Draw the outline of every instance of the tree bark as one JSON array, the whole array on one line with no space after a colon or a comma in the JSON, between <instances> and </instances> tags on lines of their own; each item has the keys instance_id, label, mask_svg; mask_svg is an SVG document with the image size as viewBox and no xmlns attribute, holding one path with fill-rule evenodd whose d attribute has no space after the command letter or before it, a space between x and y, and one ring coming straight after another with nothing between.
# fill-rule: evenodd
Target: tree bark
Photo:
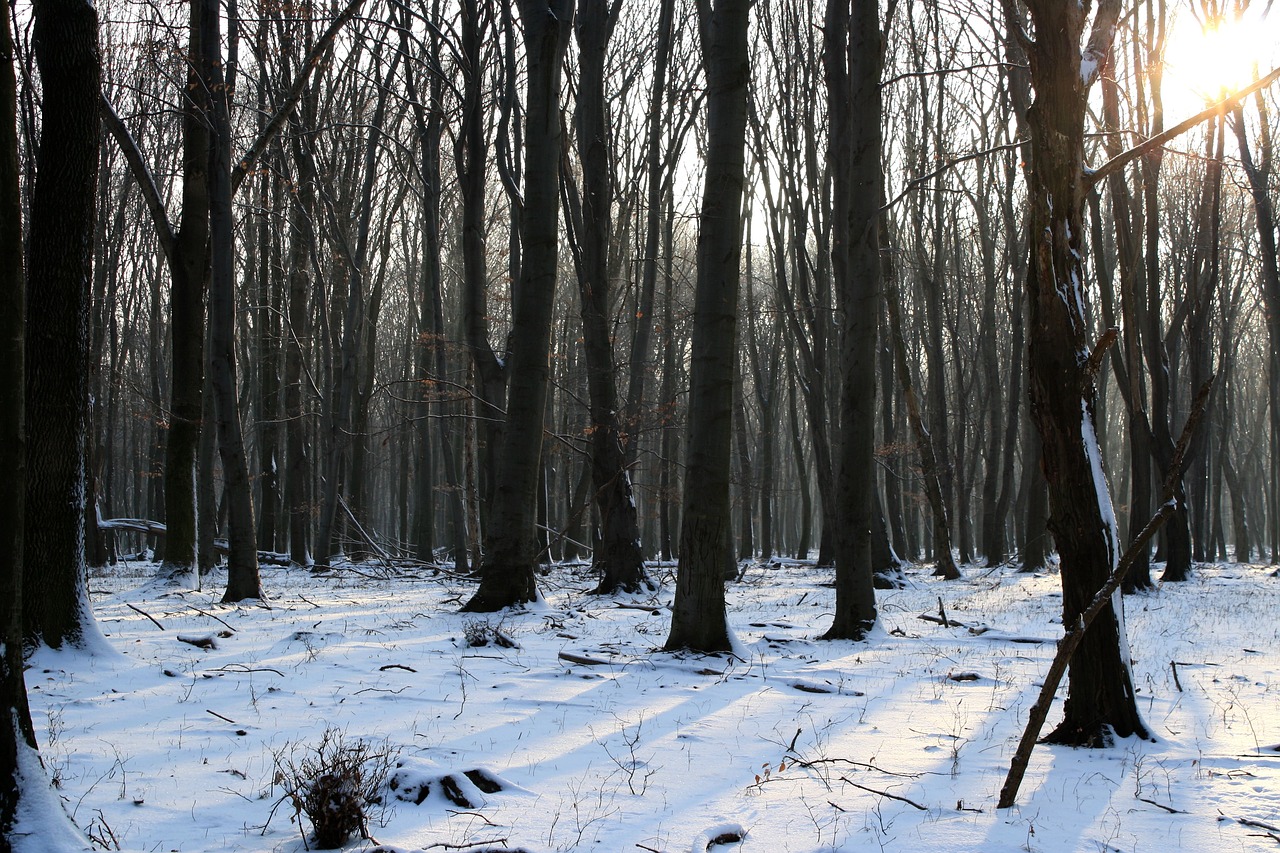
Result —
<instances>
[{"instance_id":1,"label":"tree bark","mask_svg":"<svg viewBox=\"0 0 1280 853\"><path fill-rule=\"evenodd\" d=\"M612 339L612 298L609 277L610 213L614 192L611 170L605 87L605 63L609 40L621 6L615 1L611 6L602 1L583 4L574 24L579 53L579 79L576 120L578 152L582 175L581 211L575 221L579 251L576 263L588 388L594 505L600 516L600 540L592 560L601 577L595 593L638 592L650 586L644 570L636 508L619 419L619 407Z\"/></svg>"},{"instance_id":2,"label":"tree bark","mask_svg":"<svg viewBox=\"0 0 1280 853\"><path fill-rule=\"evenodd\" d=\"M550 345L557 270L560 140L561 126L559 104L563 63L574 11L574 0L521 0L519 9L525 32L528 86L525 138L524 203L521 276L515 297L509 355L510 389L498 464L498 479L491 506L491 520L479 589L463 609L470 612L489 612L536 600L535 570L539 556L536 528L544 422L550 366Z\"/></svg>"},{"instance_id":3,"label":"tree bark","mask_svg":"<svg viewBox=\"0 0 1280 853\"><path fill-rule=\"evenodd\" d=\"M226 77L222 58L220 8L211 0L192 0L200 6L203 57L199 57L202 75L212 99L212 124L209 174L211 267L210 302L210 354L209 367L216 417L219 456L222 464L228 513L228 582L222 601L231 602L261 598L252 492L237 393L234 342L236 308L235 304L234 215L232 208L230 107L233 81Z\"/></svg>"},{"instance_id":4,"label":"tree bark","mask_svg":"<svg viewBox=\"0 0 1280 853\"><path fill-rule=\"evenodd\" d=\"M1032 413L1042 439L1043 468L1049 489L1050 523L1061 560L1064 625L1073 625L1114 571L1119 557L1118 537L1095 428L1096 386L1085 312L1082 253L1084 192L1082 176L1084 117L1088 92L1113 38L1120 3L1116 0L1100 1L1082 63L1082 42L1087 13L1083 6L1051 0L1033 0L1028 4L1036 36L1028 48L1035 98L1029 114L1031 156L1027 172L1029 229L1035 274L1030 280L1030 390ZM1148 735L1136 705L1122 617L1122 601L1116 598L1104 608L1084 635L1073 661L1063 721L1048 740L1064 744L1102 746L1113 736Z\"/></svg>"},{"instance_id":5,"label":"tree bark","mask_svg":"<svg viewBox=\"0 0 1280 853\"><path fill-rule=\"evenodd\" d=\"M729 492L731 464L732 415L741 248L741 210L745 181L745 140L749 75L747 40L750 1L739 0L697 0L698 20L707 84L707 152L697 249L697 277L694 308L688 432L677 580L671 628L664 648L713 652L729 650L731 643L725 609L723 566L732 559L728 534L731 527Z\"/></svg>"},{"instance_id":6,"label":"tree bark","mask_svg":"<svg viewBox=\"0 0 1280 853\"><path fill-rule=\"evenodd\" d=\"M26 393L27 471L24 525L23 598L25 641L57 648L82 645L96 629L87 599L85 551L85 447L88 406L87 364L89 303L98 172L100 69L97 13L91 5L71 0L39 0L34 7L34 47L44 95L36 181L32 196L27 260Z\"/></svg>"},{"instance_id":7,"label":"tree bark","mask_svg":"<svg viewBox=\"0 0 1280 853\"><path fill-rule=\"evenodd\" d=\"M14 72L14 52L8 14L0 22L0 347L0 486L0 650L0 705L5 713L0 725L0 829L0 853L11 853L15 839L12 831L31 780L19 772L19 756L37 749L25 686L23 654L23 553L26 447L24 424L24 335L25 301L16 112L16 84Z\"/></svg>"}]
</instances>

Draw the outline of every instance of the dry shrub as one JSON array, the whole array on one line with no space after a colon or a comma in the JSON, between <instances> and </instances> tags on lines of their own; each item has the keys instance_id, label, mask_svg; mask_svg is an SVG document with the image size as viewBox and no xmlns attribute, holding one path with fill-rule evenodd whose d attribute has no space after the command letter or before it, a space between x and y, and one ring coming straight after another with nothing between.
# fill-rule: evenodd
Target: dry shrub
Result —
<instances>
[{"instance_id":1,"label":"dry shrub","mask_svg":"<svg viewBox=\"0 0 1280 853\"><path fill-rule=\"evenodd\" d=\"M294 808L294 820L304 814L312 826L312 842L317 849L335 849L341 847L358 831L362 837L367 838L367 808L381 804L380 788L399 752L385 743L372 743L362 740L347 740L340 730L329 728L323 734L319 742L310 746L288 745L275 755L276 771L275 782L284 789L284 796Z\"/></svg>"}]
</instances>

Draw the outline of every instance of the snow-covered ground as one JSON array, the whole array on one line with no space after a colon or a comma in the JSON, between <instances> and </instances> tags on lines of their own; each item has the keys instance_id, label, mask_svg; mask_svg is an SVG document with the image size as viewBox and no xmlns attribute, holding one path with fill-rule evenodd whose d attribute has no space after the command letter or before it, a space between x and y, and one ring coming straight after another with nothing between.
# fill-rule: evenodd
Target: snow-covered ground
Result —
<instances>
[{"instance_id":1,"label":"snow-covered ground","mask_svg":"<svg viewBox=\"0 0 1280 853\"><path fill-rule=\"evenodd\" d=\"M787 561L752 568L729 591L731 624L743 651L742 658L662 654L669 621L671 566L653 569L666 585L653 598L598 598L586 566L560 566L541 580L546 604L489 618L456 613L472 588L467 581L419 568L388 577L375 565L318 577L299 570L264 568L267 606L222 607L217 575L198 593L146 586L150 566L138 562L90 579L95 614L119 656L40 652L26 674L41 752L69 813L101 844L133 851L302 851L309 824L285 801L280 762L300 764L325 733L394 757L368 828L374 840L352 839L350 850L697 851L1223 851L1280 849L1280 582L1266 566L1203 566L1192 581L1127 599L1127 623L1141 708L1158 741L1127 740L1103 751L1037 746L1016 808L994 809L1007 766L1061 631L1059 578L967 567L964 580L948 583L908 570L914 589L878 593L880 624L870 643L815 641L831 620L829 573ZM918 618L938 614L940 596L951 627Z\"/></svg>"}]
</instances>

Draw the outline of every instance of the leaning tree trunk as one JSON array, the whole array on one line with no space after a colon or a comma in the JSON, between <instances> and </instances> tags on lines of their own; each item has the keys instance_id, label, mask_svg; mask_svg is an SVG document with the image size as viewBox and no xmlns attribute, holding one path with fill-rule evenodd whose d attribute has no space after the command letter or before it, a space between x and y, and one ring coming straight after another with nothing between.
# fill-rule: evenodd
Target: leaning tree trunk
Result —
<instances>
[{"instance_id":1,"label":"leaning tree trunk","mask_svg":"<svg viewBox=\"0 0 1280 853\"><path fill-rule=\"evenodd\" d=\"M1095 421L1097 354L1091 354L1085 305L1082 241L1084 233L1083 130L1088 91L1114 36L1119 0L1102 0L1085 52L1083 79L1081 45L1087 10L1081 5L1053 0L1030 0L1035 39L1028 47L1035 98L1029 117L1031 155L1027 173L1027 196L1034 274L1029 280L1030 323L1029 354L1031 411L1042 439L1042 463L1049 490L1050 524L1061 560L1064 625L1073 625L1116 568L1119 556L1118 535L1098 444ZM1073 659L1063 721L1048 740L1058 743L1101 746L1112 736L1148 735L1136 706L1120 599L1116 596L1086 632Z\"/></svg>"},{"instance_id":2,"label":"leaning tree trunk","mask_svg":"<svg viewBox=\"0 0 1280 853\"><path fill-rule=\"evenodd\" d=\"M1233 111L1233 123L1239 146L1241 164L1245 169L1254 206L1261 258L1259 285L1266 312L1270 357L1268 361L1268 386L1270 465L1271 477L1265 491L1269 515L1267 535L1259 534L1259 547L1269 543L1272 563L1280 562L1280 476L1274 476L1280 468L1280 260L1278 262L1276 216L1269 192L1272 163L1271 142L1269 135L1261 135L1259 142L1261 156L1255 156L1248 139L1243 106L1239 104ZM1264 107L1259 97L1259 109ZM1264 132L1268 125L1264 122L1262 126Z\"/></svg>"},{"instance_id":3,"label":"leaning tree trunk","mask_svg":"<svg viewBox=\"0 0 1280 853\"><path fill-rule=\"evenodd\" d=\"M731 643L725 610L724 567L732 558L729 534L732 419L741 246L741 209L745 179L745 142L749 73L747 40L750 0L697 1L699 28L707 80L707 153L697 250L697 278L694 307L687 449L677 577L671 628L664 648L712 652L729 650Z\"/></svg>"},{"instance_id":4,"label":"leaning tree trunk","mask_svg":"<svg viewBox=\"0 0 1280 853\"><path fill-rule=\"evenodd\" d=\"M574 0L520 0L520 13L525 28L528 87L525 139L526 151L521 276L515 297L508 363L510 390L498 461L498 478L493 497L480 587L463 609L472 612L490 612L537 599L534 571L539 557L536 530L544 419L549 378L552 313L557 275L560 139L559 103L563 62L573 15Z\"/></svg>"},{"instance_id":5,"label":"leaning tree trunk","mask_svg":"<svg viewBox=\"0 0 1280 853\"><path fill-rule=\"evenodd\" d=\"M84 643L95 629L87 598L85 552L85 445L88 408L87 372L89 303L98 170L100 74L97 15L92 5L71 0L41 0L34 5L34 47L44 95L35 187L32 195L27 259L26 398L27 463L23 605L25 640L56 648Z\"/></svg>"}]
</instances>

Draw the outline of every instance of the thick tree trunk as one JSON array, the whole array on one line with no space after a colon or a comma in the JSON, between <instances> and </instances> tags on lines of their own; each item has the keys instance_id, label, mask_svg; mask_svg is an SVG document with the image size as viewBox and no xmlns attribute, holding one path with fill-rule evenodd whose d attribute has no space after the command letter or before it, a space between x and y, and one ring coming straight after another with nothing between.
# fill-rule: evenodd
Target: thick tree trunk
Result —
<instances>
[{"instance_id":1,"label":"thick tree trunk","mask_svg":"<svg viewBox=\"0 0 1280 853\"><path fill-rule=\"evenodd\" d=\"M0 476L0 629L0 710L4 711L0 727L0 853L11 853L15 839L12 831L20 810L25 810L30 779L19 772L19 758L31 755L36 748L24 677L23 648L23 553L26 438L24 430L24 332L25 304L22 232L16 118L16 83L14 73L14 51L7 14L0 21L0 348Z\"/></svg>"},{"instance_id":2,"label":"thick tree trunk","mask_svg":"<svg viewBox=\"0 0 1280 853\"><path fill-rule=\"evenodd\" d=\"M535 570L539 555L536 528L544 423L549 375L552 314L557 275L560 139L559 103L563 62L574 10L573 0L521 0L520 11L525 33L528 70L528 91L525 135L525 174L521 278L515 295L509 359L510 391L498 462L499 477L493 498L480 587L463 609L472 612L489 612L536 600Z\"/></svg>"},{"instance_id":3,"label":"thick tree trunk","mask_svg":"<svg viewBox=\"0 0 1280 853\"><path fill-rule=\"evenodd\" d=\"M1101 0L1087 50L1089 64L1082 75L1082 39L1086 13L1083 6L1051 0L1033 0L1029 3L1036 39L1028 49L1036 100L1029 114L1031 158L1027 170L1029 222L1035 271L1029 294L1031 316L1029 349L1031 410L1042 439L1043 468L1049 488L1050 524L1061 560L1064 625L1072 625L1115 570L1119 556L1118 537L1095 428L1095 359L1091 357L1084 306L1084 274L1082 254L1084 192L1082 176L1084 118L1088 89L1112 40L1119 8L1118 0ZM1148 735L1136 705L1119 597L1098 616L1085 634L1073 660L1063 722L1049 738L1050 742L1102 746L1113 736Z\"/></svg>"},{"instance_id":4,"label":"thick tree trunk","mask_svg":"<svg viewBox=\"0 0 1280 853\"><path fill-rule=\"evenodd\" d=\"M698 0L699 29L707 81L707 153L697 250L697 279L694 308L688 435L677 579L671 629L665 645L666 650L688 649L706 652L727 651L731 644L725 609L723 569L732 558L729 548L732 415L741 248L741 209L745 180L745 142L749 72L747 38L750 2L743 0Z\"/></svg>"},{"instance_id":5,"label":"thick tree trunk","mask_svg":"<svg viewBox=\"0 0 1280 853\"><path fill-rule=\"evenodd\" d=\"M32 196L27 261L26 396L27 467L23 572L24 633L28 643L43 643L54 648L85 643L96 630L87 598L85 552L85 443L89 400L86 368L89 340L88 318L98 170L100 74L97 13L91 5L70 0L39 0L34 7L34 47L44 95L36 181Z\"/></svg>"}]
</instances>

